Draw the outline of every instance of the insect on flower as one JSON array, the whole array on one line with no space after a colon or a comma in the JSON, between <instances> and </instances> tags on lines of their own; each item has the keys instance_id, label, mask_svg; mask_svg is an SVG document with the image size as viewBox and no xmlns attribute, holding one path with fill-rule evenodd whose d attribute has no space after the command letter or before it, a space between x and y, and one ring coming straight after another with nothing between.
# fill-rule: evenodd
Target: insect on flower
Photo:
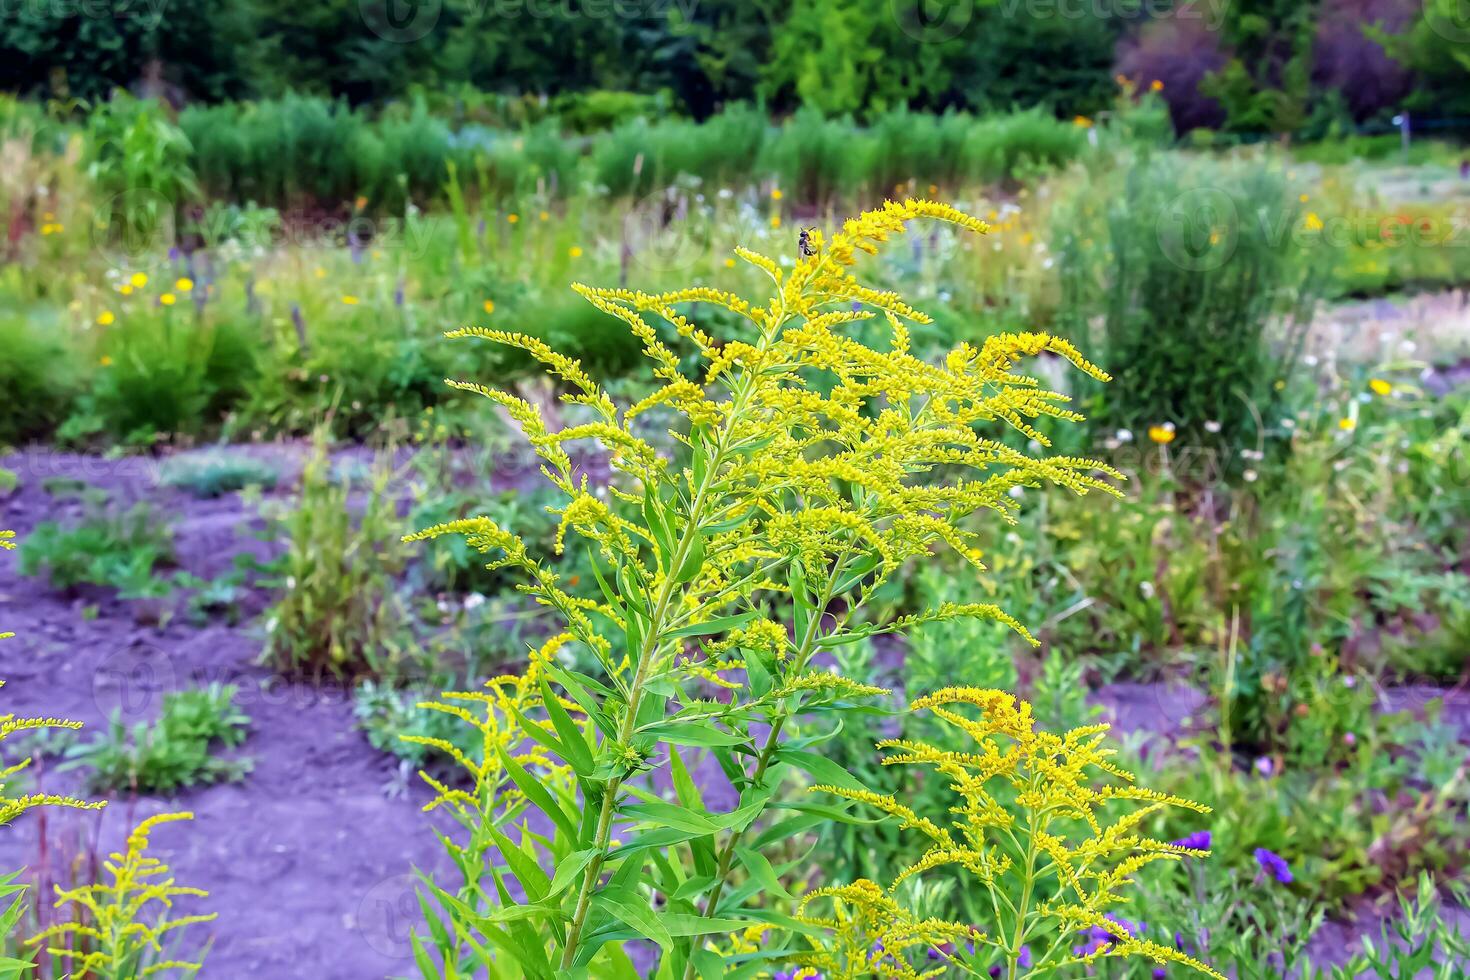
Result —
<instances>
[{"instance_id":1,"label":"insect on flower","mask_svg":"<svg viewBox=\"0 0 1470 980\"><path fill-rule=\"evenodd\" d=\"M812 233L816 231L815 227L809 228L805 227L800 230L798 241L798 245L801 255L806 257L815 256L817 251L813 244Z\"/></svg>"}]
</instances>

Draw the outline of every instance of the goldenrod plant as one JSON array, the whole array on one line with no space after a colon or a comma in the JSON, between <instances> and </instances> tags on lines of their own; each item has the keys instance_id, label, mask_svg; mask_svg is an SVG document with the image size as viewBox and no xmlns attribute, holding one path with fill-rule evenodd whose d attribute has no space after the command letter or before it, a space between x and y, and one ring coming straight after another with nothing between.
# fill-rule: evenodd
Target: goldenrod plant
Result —
<instances>
[{"instance_id":1,"label":"goldenrod plant","mask_svg":"<svg viewBox=\"0 0 1470 980\"><path fill-rule=\"evenodd\" d=\"M868 615L868 597L910 561L947 547L984 569L967 516L987 510L1009 520L1017 503L1011 489L1056 484L1078 493L1110 491L1118 473L1094 459L1027 456L999 439L1007 427L1045 447L1036 419L1078 420L1065 398L1016 369L1021 359L1049 351L1097 379L1103 374L1064 340L1041 333L1010 334L956 347L935 364L911 353L909 327L929 320L897 295L862 283L853 267L917 219L933 219L985 234L988 225L945 204L908 199L864 213L827 238L818 228L792 238L795 258L779 260L738 247L736 254L771 280L771 295L758 303L706 286L661 293L574 286L592 306L624 322L643 347L662 386L623 411L578 363L531 336L471 326L452 332L526 350L563 382L584 419L554 432L535 405L509 393L466 381L450 385L486 396L520 425L559 493L557 549L586 547L597 590L578 594L512 531L484 517L449 522L409 536L414 540L461 533L498 568L520 573L523 592L558 613L567 637L558 656L535 659L542 715L509 714L520 727L471 768L503 766L521 795L456 799L504 829L488 870L469 879L480 906L435 887L432 893L454 922L446 941L458 962L419 962L427 976L467 975L466 965L510 976L626 975L621 944L641 937L661 948L659 976L723 976L725 967L706 939L762 922L791 923L778 909L785 871L766 852L838 812L783 789L812 781L862 788L820 753L843 712L884 691L821 668L818 658L842 645L926 623L967 617L994 620L1030 640L1026 629L994 604L947 602L884 621ZM680 750L708 749L739 795L733 810L711 812L685 767ZM600 444L616 474L604 491L580 472L567 447L584 440ZM652 412L666 413L680 454L670 459L634 433L634 421ZM695 304L741 326L716 338L683 312ZM853 340L849 328L869 319L887 325L882 350ZM517 763L515 739L538 744L552 766ZM654 768L670 772L677 800L662 799L646 779ZM538 811L537 826L511 823L522 809ZM682 359L663 339L675 334L692 352ZM564 699L580 708L581 720L558 708Z\"/></svg>"},{"instance_id":2,"label":"goldenrod plant","mask_svg":"<svg viewBox=\"0 0 1470 980\"><path fill-rule=\"evenodd\" d=\"M174 901L180 898L208 898L208 891L176 884L168 864L147 854L152 832L163 824L194 819L190 812L160 814L143 820L128 836L125 852L113 852L103 866L110 880L64 889L57 885L56 908L72 906L78 914L70 920L49 927L28 940L31 945L45 948L51 956L70 965L72 977L100 980L128 980L159 975L192 976L200 970L203 958L180 959L171 952L186 928L215 920L215 913L172 916Z\"/></svg>"},{"instance_id":3,"label":"goldenrod plant","mask_svg":"<svg viewBox=\"0 0 1470 980\"><path fill-rule=\"evenodd\" d=\"M802 918L826 939L799 961L829 978L950 976L1030 977L1077 969L1103 958L1142 957L1160 966L1176 962L1217 978L1222 975L1180 950L1145 939L1134 923L1113 911L1128 901L1123 892L1140 870L1155 862L1209 855L1188 840L1171 844L1146 835L1145 821L1168 807L1208 814L1209 807L1135 785L1135 776L1110 761L1114 752L1103 745L1109 725L1082 726L1061 735L1036 730L1030 705L1003 691L955 686L915 699L909 711L929 711L972 742L959 750L899 738L878 742L886 765L932 767L958 797L947 827L890 796L831 784L811 787L872 807L928 839L922 857L901 871L887 889L867 880L818 889L802 901ZM988 898L990 918L982 924L919 918L897 900L904 883L935 872L957 874Z\"/></svg>"},{"instance_id":4,"label":"goldenrod plant","mask_svg":"<svg viewBox=\"0 0 1470 980\"><path fill-rule=\"evenodd\" d=\"M29 810L44 806L55 806L79 809L102 809L106 802L89 802L71 796L42 793L24 793L12 797L9 786L30 764L32 757L28 756L15 764L0 766L0 826L6 825ZM19 871L0 877L0 898L13 898L0 917L0 941L8 938L23 915L26 885L14 883ZM0 714L0 742L17 733L33 732L48 728L81 729L81 722L57 718L21 717L9 712ZM17 976L30 967L27 963L12 957L0 957L0 977ZM0 550L15 549L13 530L0 530ZM0 640L14 637L13 632L0 632Z\"/></svg>"},{"instance_id":5,"label":"goldenrod plant","mask_svg":"<svg viewBox=\"0 0 1470 980\"><path fill-rule=\"evenodd\" d=\"M25 812L40 806L58 806L85 809L101 809L106 803L85 801L71 796L40 793L25 793L13 797L8 793L9 786L30 764L32 758L28 756L17 763L0 767L0 826L6 825ZM2 713L0 717L0 742L18 733L31 732L49 728L58 728L76 730L82 727L81 722L49 717L18 717L13 713ZM14 550L14 531L4 530L0 532L0 550ZM0 632L0 640L14 637L12 632Z\"/></svg>"}]
</instances>

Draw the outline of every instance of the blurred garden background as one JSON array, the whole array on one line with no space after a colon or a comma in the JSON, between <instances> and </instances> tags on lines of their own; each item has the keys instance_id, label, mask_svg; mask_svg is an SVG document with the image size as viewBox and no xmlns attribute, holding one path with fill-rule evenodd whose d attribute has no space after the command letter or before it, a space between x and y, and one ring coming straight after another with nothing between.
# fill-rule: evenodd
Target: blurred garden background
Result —
<instances>
[{"instance_id":1,"label":"blurred garden background","mask_svg":"<svg viewBox=\"0 0 1470 980\"><path fill-rule=\"evenodd\" d=\"M947 200L993 226L980 238L928 225L870 261L865 274L934 317L911 340L926 359L1009 330L1061 335L1114 377L1106 386L1040 363L1088 421L1041 428L1061 453L1099 457L1126 474L1122 499L1015 486L1016 524L983 524L985 573L949 554L911 568L863 613L879 621L923 604L995 602L1037 635L1035 650L997 623L942 622L836 649L827 667L894 691L888 706L850 718L821 754L902 799L941 798L941 787L877 762L899 703L956 679L1024 694L1050 729L1108 720L1148 785L1213 805L1197 825L1214 854L1145 873L1134 928L1241 977L1467 974L1465 877L1470 852L1470 14L1458 0L789 0L313 0L25 0L0 7L0 518L20 547L0 563L4 712L80 720L81 730L7 731L5 763L33 760L9 792L64 792L110 803L104 811L22 816L0 839L1 869L23 869L7 953L78 910L52 907L54 887L90 883L139 817L190 809L195 822L158 828L155 847L181 881L210 891L180 949L207 949L206 977L417 977L409 930L423 928L414 870L444 870L419 770L450 779L451 757L405 732L470 748L478 734L417 703L518 668L552 630L542 610L462 543L401 541L416 528L484 513L551 555L560 521L517 426L446 377L513 389L560 427L588 421L521 351L444 341L443 331L470 325L527 332L575 358L626 407L654 381L640 341L567 288L574 282L655 291L697 284L759 297L764 275L733 256L736 244L794 263L803 229L835 230L843 216L906 197ZM794 892L861 875L886 880L917 856L889 827L812 819L806 860L782 878ZM973 895L941 888L923 899L947 918L969 914ZM567 550L556 570L596 595L587 556ZM594 484L622 479L592 450L576 462ZM711 303L687 314L716 337L732 317ZM708 758L691 763L710 800L724 779ZM1092 975L1154 977L1153 967L1102 962ZM68 976L67 956L40 952L35 976ZM645 438L678 454L677 441L650 419ZM683 357L691 351L671 323L659 335Z\"/></svg>"}]
</instances>

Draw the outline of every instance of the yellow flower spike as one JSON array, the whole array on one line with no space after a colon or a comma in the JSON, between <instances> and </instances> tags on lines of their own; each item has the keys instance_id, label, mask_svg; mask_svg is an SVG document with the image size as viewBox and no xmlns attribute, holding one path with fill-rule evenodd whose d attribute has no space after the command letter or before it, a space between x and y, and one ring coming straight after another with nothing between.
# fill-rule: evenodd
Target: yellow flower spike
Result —
<instances>
[{"instance_id":1,"label":"yellow flower spike","mask_svg":"<svg viewBox=\"0 0 1470 980\"><path fill-rule=\"evenodd\" d=\"M125 852L115 853L102 865L109 880L56 891L56 907L75 906L72 915L27 940L28 945L46 948L52 955L67 962L74 975L110 976L116 964L128 963L140 968L137 977L170 971L195 975L201 968L202 960L171 959L164 953L182 929L216 920L216 913L175 916L172 911L177 898L208 898L208 891L176 884L168 865L147 854L152 833L163 824L194 819L192 813L163 813L144 820L128 835Z\"/></svg>"},{"instance_id":2,"label":"yellow flower spike","mask_svg":"<svg viewBox=\"0 0 1470 980\"><path fill-rule=\"evenodd\" d=\"M955 686L913 700L909 711L927 711L969 736L974 744L963 752L896 738L879 743L884 765L916 765L935 769L959 798L950 828L939 826L891 797L835 786L816 786L811 789L875 808L896 821L901 830L918 830L927 840L920 859L901 870L886 890L867 880L817 890L798 909L804 923L824 932L798 961L840 976L867 976L874 966L864 958L866 948L898 951L964 935L966 942L994 947L1003 964L1016 962L1024 944L1048 943L1032 950L1035 962L1081 962L1067 948L1080 928L1098 927L1115 936L1105 955L1179 964L1221 980L1221 973L1175 949L1132 936L1106 914L1127 900L1122 893L1139 870L1154 862L1203 857L1208 853L1142 836L1143 820L1166 806L1206 814L1208 806L1131 785L1135 777L1110 762L1112 751L1103 747L1108 725L1085 726L1060 736L1035 729L1030 705L1003 691ZM898 902L899 885L937 870L975 877L982 902L988 897L994 928L983 936L962 923L920 919ZM816 898L830 899L834 914L816 917L808 909ZM1114 819L1104 812L1117 801L1144 804ZM1021 851L1019 862L999 846L1002 840ZM1121 785L1096 786L1098 776L1116 779ZM1015 801L1007 807L996 802L1007 794Z\"/></svg>"}]
</instances>

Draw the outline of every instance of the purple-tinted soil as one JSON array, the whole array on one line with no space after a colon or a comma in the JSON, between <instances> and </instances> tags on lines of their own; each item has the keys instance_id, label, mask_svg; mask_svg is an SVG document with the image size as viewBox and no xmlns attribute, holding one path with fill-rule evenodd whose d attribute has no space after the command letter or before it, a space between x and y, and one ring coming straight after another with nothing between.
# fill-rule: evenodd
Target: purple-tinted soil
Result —
<instances>
[{"instance_id":1,"label":"purple-tinted soil","mask_svg":"<svg viewBox=\"0 0 1470 980\"><path fill-rule=\"evenodd\" d=\"M218 681L239 686L237 701L253 721L241 753L255 765L243 782L184 791L175 798L114 798L100 815L51 811L29 814L0 835L0 869L25 866L65 881L69 863L79 852L115 850L133 823L152 812L188 809L196 814L195 824L164 826L155 835L153 852L172 866L179 882L208 889L212 896L183 911L218 911L218 922L195 930L189 945L213 938L205 973L213 976L361 980L413 974L407 931L417 920L414 868L447 874L450 869L419 808L430 798L414 777L405 784L397 761L371 747L353 723L350 694L341 687L314 687L283 681L255 664L260 649L259 626L248 617L267 608L270 594L256 588L241 602L248 618L236 627L216 621L199 629L176 615L160 628L143 615L148 604L122 601L103 589L65 596L40 579L20 578L13 555L0 558L0 627L18 635L0 644L1 711L62 717L85 722L84 735L102 730L114 708L128 724L155 719L163 691ZM53 499L42 486L49 477L75 478L108 490L119 504L148 499L169 519L180 568L206 579L226 572L238 553L268 559L272 548L252 535L260 520L236 493L208 501L157 484L158 461L134 458L110 460L37 450L0 458L21 480L16 492L0 501L0 528L13 528L22 539L41 520L75 521L82 505ZM1204 704L1203 694L1186 687L1118 683L1098 692L1097 700L1122 731L1176 735ZM278 462L283 478L267 496L289 496L306 449L299 445L240 447ZM733 804L733 792L713 765L700 765L711 807ZM79 791L75 773L40 772L38 782L46 791ZM1445 714L1470 732L1470 699L1447 707ZM1397 695L1407 701L1422 700L1431 692L1416 690ZM883 657L902 659L902 650L883 650Z\"/></svg>"}]
</instances>

